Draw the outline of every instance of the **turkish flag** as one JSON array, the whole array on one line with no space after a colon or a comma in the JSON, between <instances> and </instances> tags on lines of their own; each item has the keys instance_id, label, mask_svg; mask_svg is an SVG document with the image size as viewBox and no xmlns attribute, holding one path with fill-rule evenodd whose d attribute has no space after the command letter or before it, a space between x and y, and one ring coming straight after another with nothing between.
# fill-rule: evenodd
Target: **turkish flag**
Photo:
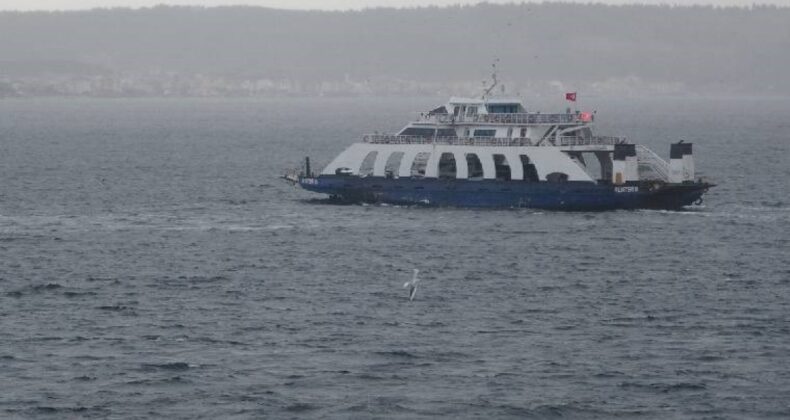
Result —
<instances>
[{"instance_id":1,"label":"turkish flag","mask_svg":"<svg viewBox=\"0 0 790 420\"><path fill-rule=\"evenodd\" d=\"M577 93L575 92L565 93L565 98L566 100L575 102Z\"/></svg>"}]
</instances>

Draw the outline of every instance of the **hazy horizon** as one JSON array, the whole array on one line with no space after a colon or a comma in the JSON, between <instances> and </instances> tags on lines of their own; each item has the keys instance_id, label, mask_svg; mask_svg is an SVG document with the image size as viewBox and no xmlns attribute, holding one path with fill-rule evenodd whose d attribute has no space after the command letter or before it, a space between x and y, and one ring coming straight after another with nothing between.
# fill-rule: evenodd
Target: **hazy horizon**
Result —
<instances>
[{"instance_id":1,"label":"hazy horizon","mask_svg":"<svg viewBox=\"0 0 790 420\"><path fill-rule=\"evenodd\" d=\"M687 6L749 7L768 5L790 7L790 0L751 1L747 0L643 0L639 1L627 0L597 0L593 2L583 0L537 1L489 0L337 0L169 0L165 1L159 0L6 0L0 6L0 11L50 11L87 10L97 8L130 8L153 7L161 5L170 6L256 6L290 10L358 10L370 8L407 8L433 6L442 7L460 5L472 5L484 3L497 4L527 4L556 3L598 4L613 5L652 5Z\"/></svg>"},{"instance_id":2,"label":"hazy horizon","mask_svg":"<svg viewBox=\"0 0 790 420\"><path fill-rule=\"evenodd\" d=\"M553 96L565 90L581 90L590 95L673 95L684 94L790 95L790 80L785 76L790 63L790 8L674 8L651 6L610 6L546 3L415 9L370 9L352 12L300 11L239 7L197 9L178 7L81 11L60 14L0 12L0 82L0 96L261 96L284 95L477 95L494 59L500 59L500 78L510 93Z\"/></svg>"}]
</instances>

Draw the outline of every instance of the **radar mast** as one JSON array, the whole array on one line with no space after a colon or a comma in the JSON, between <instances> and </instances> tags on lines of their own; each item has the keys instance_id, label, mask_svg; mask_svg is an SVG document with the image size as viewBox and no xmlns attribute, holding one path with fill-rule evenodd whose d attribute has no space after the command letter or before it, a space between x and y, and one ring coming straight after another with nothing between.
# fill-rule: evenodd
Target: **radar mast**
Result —
<instances>
[{"instance_id":1,"label":"radar mast","mask_svg":"<svg viewBox=\"0 0 790 420\"><path fill-rule=\"evenodd\" d=\"M486 100L489 95L498 84L497 75L497 64L500 60L496 57L492 65L492 72L491 76L492 82L489 87L485 88L485 80L483 83L485 90L483 94L481 99Z\"/></svg>"}]
</instances>

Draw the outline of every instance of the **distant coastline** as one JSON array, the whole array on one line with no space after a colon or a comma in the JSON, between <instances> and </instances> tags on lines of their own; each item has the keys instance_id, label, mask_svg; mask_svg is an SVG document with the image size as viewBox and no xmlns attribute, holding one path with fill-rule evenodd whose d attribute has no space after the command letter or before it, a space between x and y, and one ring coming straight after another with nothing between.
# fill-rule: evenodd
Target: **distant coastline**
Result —
<instances>
[{"instance_id":1,"label":"distant coastline","mask_svg":"<svg viewBox=\"0 0 790 420\"><path fill-rule=\"evenodd\" d=\"M417 96L480 95L480 83L473 81L443 82L432 82L386 79L359 81L354 80L309 82L287 79L278 80L266 79L237 79L199 75L182 75L178 74L154 75L117 74L102 76L80 76L49 78L32 77L13 79L0 79L0 98L7 97L320 97L375 96L379 97L396 96ZM683 84L661 84L645 82L637 78L619 79L567 87L558 82L530 83L502 82L509 94L529 94L535 96L555 96L569 89L582 90L587 94L613 96L674 95L689 93Z\"/></svg>"},{"instance_id":2,"label":"distant coastline","mask_svg":"<svg viewBox=\"0 0 790 420\"><path fill-rule=\"evenodd\" d=\"M374 9L350 12L289 11L254 7L159 7L139 9L100 9L76 12L0 12L0 97L82 96L103 97L391 96L477 94L495 59L500 60L500 76L509 92L548 95L574 90L603 95L790 95L790 78L785 76L790 65L790 8L766 6L720 8L712 7L619 6L550 3L407 9Z\"/></svg>"}]
</instances>

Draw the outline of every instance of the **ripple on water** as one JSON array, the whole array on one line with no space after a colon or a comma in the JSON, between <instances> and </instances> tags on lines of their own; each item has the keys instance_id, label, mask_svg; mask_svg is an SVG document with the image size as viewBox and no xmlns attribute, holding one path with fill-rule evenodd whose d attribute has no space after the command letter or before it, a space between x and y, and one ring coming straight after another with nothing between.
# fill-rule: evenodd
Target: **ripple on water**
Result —
<instances>
[{"instance_id":1,"label":"ripple on water","mask_svg":"<svg viewBox=\"0 0 790 420\"><path fill-rule=\"evenodd\" d=\"M752 107L722 99L693 111L681 103L645 102L636 108L603 102L624 115L623 130L694 137L706 172L720 181L701 207L678 212L634 211L571 214L523 210L492 211L394 206L335 206L276 180L284 162L301 162L305 149L325 160L343 148L362 118L374 117L395 127L416 104L432 105L433 99L382 100L325 98L261 100L80 100L0 101L1 114L17 124L3 135L0 165L4 174L25 174L1 181L0 233L1 417L84 418L256 418L502 418L645 418L790 417L786 403L790 390L790 327L787 322L790 270L787 257L790 183L747 184L787 169L784 162L761 158L762 146L788 145L764 115L790 115L790 103L771 102ZM416 300L410 303L402 286L414 267L421 269L422 279ZM740 177L731 177L733 156L738 156ZM306 112L328 118L293 121ZM697 113L693 124L683 124L687 112ZM305 132L322 132L320 143Z\"/></svg>"}]
</instances>

